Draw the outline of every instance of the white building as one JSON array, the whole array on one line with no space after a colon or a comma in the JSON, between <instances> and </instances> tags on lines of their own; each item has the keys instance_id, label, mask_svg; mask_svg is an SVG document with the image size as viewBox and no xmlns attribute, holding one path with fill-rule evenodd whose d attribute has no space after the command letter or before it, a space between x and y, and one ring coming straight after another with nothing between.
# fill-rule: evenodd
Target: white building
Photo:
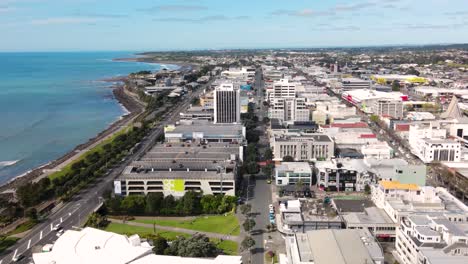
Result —
<instances>
[{"instance_id":1,"label":"white building","mask_svg":"<svg viewBox=\"0 0 468 264\"><path fill-rule=\"evenodd\" d=\"M383 141L378 141L378 142L371 144L363 145L361 148L361 152L364 156L366 158L387 159L391 159L394 155L394 149L390 147L387 142Z\"/></svg>"},{"instance_id":2,"label":"white building","mask_svg":"<svg viewBox=\"0 0 468 264\"><path fill-rule=\"evenodd\" d=\"M222 84L214 90L214 123L240 123L240 112L241 108L240 103L240 90L235 88L231 82Z\"/></svg>"},{"instance_id":3,"label":"white building","mask_svg":"<svg viewBox=\"0 0 468 264\"><path fill-rule=\"evenodd\" d=\"M369 232L365 230L352 230L348 229L344 230L326 229L320 230L308 231L305 233L297 233L293 236L289 236L285 238L286 242L286 255L280 255L280 264L344 264L348 263L359 264L384 264L384 259L382 249Z\"/></svg>"},{"instance_id":4,"label":"white building","mask_svg":"<svg viewBox=\"0 0 468 264\"><path fill-rule=\"evenodd\" d=\"M80 231L69 230L59 237L53 246L52 251L40 253L33 253L33 259L35 264L100 264L104 263L121 264L147 264L154 263L177 264L188 264L192 263L205 264L242 264L241 256L225 256L221 255L213 259L191 258L185 258L174 256L165 256L153 254L152 249L153 247L146 242L141 243L139 235L134 235L130 237L100 230L92 228L85 228Z\"/></svg>"},{"instance_id":5,"label":"white building","mask_svg":"<svg viewBox=\"0 0 468 264\"><path fill-rule=\"evenodd\" d=\"M280 165L276 166L275 173L276 185L287 185L296 184L299 180L305 185L311 186L312 182L312 172L311 165L306 162L284 162Z\"/></svg>"},{"instance_id":6,"label":"white building","mask_svg":"<svg viewBox=\"0 0 468 264\"><path fill-rule=\"evenodd\" d=\"M310 121L310 111L307 107L305 103L305 98L274 98L271 103L269 111L269 115L271 119L275 118L285 122L306 121Z\"/></svg>"},{"instance_id":7,"label":"white building","mask_svg":"<svg viewBox=\"0 0 468 264\"><path fill-rule=\"evenodd\" d=\"M447 131L439 126L436 122L432 123L425 123L411 124L410 126L408 139L412 153L420 158L425 163L429 163L433 161L452 161L459 162L462 156L461 151L461 143L457 141L446 138Z\"/></svg>"},{"instance_id":8,"label":"white building","mask_svg":"<svg viewBox=\"0 0 468 264\"><path fill-rule=\"evenodd\" d=\"M295 98L296 96L296 86L300 85L299 83L295 83L291 82L287 79L281 79L280 81L274 82L272 88L271 92L267 95L267 98L271 101L276 98Z\"/></svg>"},{"instance_id":9,"label":"white building","mask_svg":"<svg viewBox=\"0 0 468 264\"><path fill-rule=\"evenodd\" d=\"M377 100L375 101L373 106L372 107L372 112L377 115L382 116L389 116L396 119L400 119L403 118L403 104L401 100L394 100L380 99L382 100Z\"/></svg>"},{"instance_id":10,"label":"white building","mask_svg":"<svg viewBox=\"0 0 468 264\"><path fill-rule=\"evenodd\" d=\"M292 157L296 161L311 161L319 159L330 159L334 154L334 143L329 136L320 134L305 134L299 133L297 134L293 133L291 134L272 137L271 144L273 149L274 159L276 161L282 161L284 157L288 156Z\"/></svg>"},{"instance_id":11,"label":"white building","mask_svg":"<svg viewBox=\"0 0 468 264\"><path fill-rule=\"evenodd\" d=\"M373 113L374 111L373 107L376 101L382 100L399 101L408 101L408 96L399 92L383 92L372 90L363 89L354 90L346 91L342 93L342 99L346 100L354 105L363 111L367 113Z\"/></svg>"}]
</instances>

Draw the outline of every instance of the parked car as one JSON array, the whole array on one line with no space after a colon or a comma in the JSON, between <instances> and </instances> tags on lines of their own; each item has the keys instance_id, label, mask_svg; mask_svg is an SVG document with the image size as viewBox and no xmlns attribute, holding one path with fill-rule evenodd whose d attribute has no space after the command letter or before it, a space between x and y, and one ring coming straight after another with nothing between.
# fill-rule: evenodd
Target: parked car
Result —
<instances>
[{"instance_id":1,"label":"parked car","mask_svg":"<svg viewBox=\"0 0 468 264\"><path fill-rule=\"evenodd\" d=\"M64 230L62 229L60 230L56 233L57 238L58 236L59 238L62 234L63 236Z\"/></svg>"}]
</instances>

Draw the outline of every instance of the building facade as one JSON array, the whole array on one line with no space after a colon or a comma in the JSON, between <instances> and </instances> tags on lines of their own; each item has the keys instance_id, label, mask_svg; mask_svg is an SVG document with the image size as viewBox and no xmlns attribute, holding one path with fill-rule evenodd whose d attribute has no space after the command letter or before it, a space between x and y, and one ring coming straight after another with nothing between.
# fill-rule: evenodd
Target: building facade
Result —
<instances>
[{"instance_id":1,"label":"building facade","mask_svg":"<svg viewBox=\"0 0 468 264\"><path fill-rule=\"evenodd\" d=\"M298 121L303 122L310 121L310 112L306 105L305 98L291 98L287 99L283 98L276 98L272 100L269 111L269 115L271 119L278 119L282 121L289 122L293 122Z\"/></svg>"},{"instance_id":2,"label":"building facade","mask_svg":"<svg viewBox=\"0 0 468 264\"><path fill-rule=\"evenodd\" d=\"M334 154L334 143L329 136L320 134L305 134L303 135L284 135L273 138L271 146L273 147L274 160L279 161L283 160L284 157L288 156L292 157L296 161L311 161L319 159L330 159Z\"/></svg>"},{"instance_id":3,"label":"building facade","mask_svg":"<svg viewBox=\"0 0 468 264\"><path fill-rule=\"evenodd\" d=\"M276 185L291 185L295 184L300 181L304 184L302 185L310 186L312 183L312 170L310 165L306 162L284 162L280 165L276 166L275 171L275 175Z\"/></svg>"},{"instance_id":4,"label":"building facade","mask_svg":"<svg viewBox=\"0 0 468 264\"><path fill-rule=\"evenodd\" d=\"M232 83L222 84L214 90L214 123L240 123L240 108L241 110L240 101L240 90L235 88Z\"/></svg>"},{"instance_id":5,"label":"building facade","mask_svg":"<svg viewBox=\"0 0 468 264\"><path fill-rule=\"evenodd\" d=\"M381 100L377 100L375 101L373 106L372 107L372 112L377 115L382 116L389 116L396 119L400 119L403 118L403 104L401 100L387 100L383 99Z\"/></svg>"}]
</instances>

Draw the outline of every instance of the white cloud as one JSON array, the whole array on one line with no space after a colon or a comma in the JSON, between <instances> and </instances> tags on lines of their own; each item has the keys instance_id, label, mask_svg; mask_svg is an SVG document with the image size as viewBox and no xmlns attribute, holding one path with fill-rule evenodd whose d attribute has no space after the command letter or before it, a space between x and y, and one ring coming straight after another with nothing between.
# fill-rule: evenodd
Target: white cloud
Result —
<instances>
[{"instance_id":1,"label":"white cloud","mask_svg":"<svg viewBox=\"0 0 468 264\"><path fill-rule=\"evenodd\" d=\"M71 24L82 24L95 23L99 20L98 18L86 17L59 17L55 18L49 18L32 20L30 24L37 25L52 25Z\"/></svg>"}]
</instances>

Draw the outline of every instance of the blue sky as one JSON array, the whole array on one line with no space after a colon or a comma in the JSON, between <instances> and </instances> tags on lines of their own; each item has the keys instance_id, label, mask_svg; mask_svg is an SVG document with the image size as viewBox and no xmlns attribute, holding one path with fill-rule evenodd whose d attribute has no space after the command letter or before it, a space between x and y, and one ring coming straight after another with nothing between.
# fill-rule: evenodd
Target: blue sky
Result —
<instances>
[{"instance_id":1,"label":"blue sky","mask_svg":"<svg viewBox=\"0 0 468 264\"><path fill-rule=\"evenodd\" d=\"M164 50L236 48L305 47L342 46L447 43L468 43L468 0L262 0L238 0L234 1L216 0L136 0L132 1L116 0L0 0L0 51L51 51L74 50Z\"/></svg>"}]
</instances>

